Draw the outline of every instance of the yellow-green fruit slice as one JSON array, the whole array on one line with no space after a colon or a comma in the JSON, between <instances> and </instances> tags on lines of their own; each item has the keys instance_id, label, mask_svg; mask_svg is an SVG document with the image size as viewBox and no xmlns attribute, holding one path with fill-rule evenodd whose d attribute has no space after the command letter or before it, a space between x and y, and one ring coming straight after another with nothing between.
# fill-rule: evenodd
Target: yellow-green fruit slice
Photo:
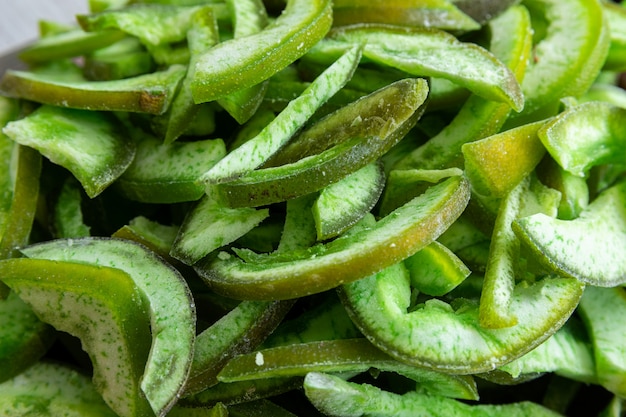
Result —
<instances>
[{"instance_id":1,"label":"yellow-green fruit slice","mask_svg":"<svg viewBox=\"0 0 626 417\"><path fill-rule=\"evenodd\" d=\"M428 189L425 193L415 198L377 222L374 226L337 239L327 244L300 251L282 251L273 255L256 254L248 251L236 250L244 259L227 252L221 252L196 268L199 273L214 290L230 297L244 299L290 299L321 292L364 277L403 260L436 239L449 225L455 221L465 208L469 199L469 183L462 177L454 177Z\"/></svg>"}]
</instances>

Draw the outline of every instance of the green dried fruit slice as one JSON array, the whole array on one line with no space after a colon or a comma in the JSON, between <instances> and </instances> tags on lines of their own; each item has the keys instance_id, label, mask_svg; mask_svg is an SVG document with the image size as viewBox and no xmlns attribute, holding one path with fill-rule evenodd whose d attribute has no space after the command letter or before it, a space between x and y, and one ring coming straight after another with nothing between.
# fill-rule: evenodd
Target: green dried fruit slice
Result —
<instances>
[{"instance_id":1,"label":"green dried fruit slice","mask_svg":"<svg viewBox=\"0 0 626 417\"><path fill-rule=\"evenodd\" d=\"M157 416L162 416L174 405L183 389L190 370L195 340L195 305L188 287L180 273L155 254L143 246L127 240L104 238L82 238L84 239L52 240L27 247L21 250L27 257L59 261L72 264L115 268L125 272L144 295L146 299L152 333L150 355L141 378L141 389ZM111 302L117 300L113 295Z\"/></svg>"},{"instance_id":2,"label":"green dried fruit slice","mask_svg":"<svg viewBox=\"0 0 626 417\"><path fill-rule=\"evenodd\" d=\"M84 350L90 355L94 370L93 380L96 388L110 407L121 416L128 417L145 415L152 411L139 386L149 352L151 338L149 330L150 321L146 300L127 273L116 268L42 259L19 258L1 261L0 268L3 281L24 300L43 321L80 339Z\"/></svg>"},{"instance_id":3,"label":"green dried fruit slice","mask_svg":"<svg viewBox=\"0 0 626 417\"><path fill-rule=\"evenodd\" d=\"M245 260L226 252L221 252L214 258L196 266L196 270L214 290L230 297L244 299L290 299L327 290L347 282L360 279L406 258L433 241L457 218L466 207L469 197L469 184L461 177L454 177L431 188L377 222L374 226L335 240L325 245L318 245L306 250L294 251L266 255L237 250L239 254L249 258Z\"/></svg>"}]
</instances>

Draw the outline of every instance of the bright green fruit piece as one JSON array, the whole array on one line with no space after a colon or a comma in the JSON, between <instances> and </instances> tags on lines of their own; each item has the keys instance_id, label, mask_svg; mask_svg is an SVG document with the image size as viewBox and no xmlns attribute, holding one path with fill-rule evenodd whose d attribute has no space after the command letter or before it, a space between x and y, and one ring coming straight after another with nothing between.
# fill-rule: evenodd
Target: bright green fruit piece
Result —
<instances>
[{"instance_id":1,"label":"bright green fruit piece","mask_svg":"<svg viewBox=\"0 0 626 417\"><path fill-rule=\"evenodd\" d=\"M112 30L121 31L138 38L147 45L158 45L184 41L188 30L191 25L192 15L197 11L199 7L191 7L161 4L136 4L121 8L109 10L91 14L80 14L76 16L78 22L85 31L98 33L104 30Z\"/></svg>"},{"instance_id":2,"label":"bright green fruit piece","mask_svg":"<svg viewBox=\"0 0 626 417\"><path fill-rule=\"evenodd\" d=\"M249 352L257 346L273 331L293 305L291 301L244 301L197 336L191 372L186 384L184 397L197 393L213 386L218 382L217 375L223 367L232 357Z\"/></svg>"},{"instance_id":3,"label":"bright green fruit piece","mask_svg":"<svg viewBox=\"0 0 626 417\"><path fill-rule=\"evenodd\" d=\"M610 44L608 54L604 63L603 69L610 71L626 71L626 9L621 5L615 4L612 2L605 1L601 3L605 13L605 18L608 22L610 33Z\"/></svg>"},{"instance_id":4,"label":"bright green fruit piece","mask_svg":"<svg viewBox=\"0 0 626 417\"><path fill-rule=\"evenodd\" d=\"M56 338L53 328L40 320L29 306L12 291L5 300L0 300L0 339L0 368L3 372L0 376L0 382L13 377L23 371L41 358L48 350Z\"/></svg>"},{"instance_id":5,"label":"bright green fruit piece","mask_svg":"<svg viewBox=\"0 0 626 417\"><path fill-rule=\"evenodd\" d=\"M561 415L551 410L533 402L521 402L502 405L489 405L485 404L475 405L464 403L453 399L411 391L402 395L382 390L372 385L349 382L336 376L315 372L307 374L304 383L304 388L307 398L322 412L327 415L351 417L356 416L398 417L433 416L464 417L468 416L485 417L497 417L501 416L518 417L534 416L539 417L560 417Z\"/></svg>"},{"instance_id":6,"label":"bright green fruit piece","mask_svg":"<svg viewBox=\"0 0 626 417\"><path fill-rule=\"evenodd\" d=\"M626 109L604 102L592 101L579 104L566 110L554 118L544 124L538 132L539 137L549 153L564 169L575 175L585 176L591 167L602 164L613 163L624 164L623 151L626 141L626 126L623 121L626 116Z\"/></svg>"},{"instance_id":7,"label":"bright green fruit piece","mask_svg":"<svg viewBox=\"0 0 626 417\"><path fill-rule=\"evenodd\" d=\"M365 44L363 51L364 60L392 67L416 76L428 76L444 78L454 82L487 99L506 103L517 112L524 107L524 98L519 84L511 70L487 50L473 43L459 41L456 37L446 32L434 29L408 28L372 24L370 25L356 25L334 29L329 34L329 39L319 43L307 57L313 59L321 55L323 61L350 45L357 44Z\"/></svg>"},{"instance_id":8,"label":"bright green fruit piece","mask_svg":"<svg viewBox=\"0 0 626 417\"><path fill-rule=\"evenodd\" d=\"M0 384L0 417L28 416L47 417L115 417L119 415L106 405L100 395L95 389L88 377L72 369L61 365L43 362L39 362L11 380Z\"/></svg>"},{"instance_id":9,"label":"bright green fruit piece","mask_svg":"<svg viewBox=\"0 0 626 417\"><path fill-rule=\"evenodd\" d=\"M317 109L345 85L352 75L359 62L361 55L360 48L353 48L344 54L320 75L296 98L254 137L250 139L229 153L211 169L199 179L209 187L212 185L231 181L257 168L284 145L297 131L301 129Z\"/></svg>"},{"instance_id":10,"label":"bright green fruit piece","mask_svg":"<svg viewBox=\"0 0 626 417\"><path fill-rule=\"evenodd\" d=\"M624 348L626 340L623 333L614 331L626 322L626 300L623 288L601 288L588 286L580 303L579 311L591 340L598 382L608 390L622 397L626 391L626 352Z\"/></svg>"},{"instance_id":11,"label":"bright green fruit piece","mask_svg":"<svg viewBox=\"0 0 626 417\"><path fill-rule=\"evenodd\" d=\"M116 182L115 186L125 197L135 201L150 203L174 203L199 200L204 194L204 187L197 182L198 178L222 158L226 153L224 141L220 139L208 139L192 141L179 141L174 143L164 144L161 140L144 134L137 142L137 149L136 154L132 162Z\"/></svg>"},{"instance_id":12,"label":"bright green fruit piece","mask_svg":"<svg viewBox=\"0 0 626 417\"><path fill-rule=\"evenodd\" d=\"M177 88L185 73L185 68L181 65L174 65L164 70L120 80L102 81L63 81L54 76L24 71L8 70L0 82L0 92L10 97L21 98L41 103L64 107L93 110L133 112L156 114L162 114L167 110Z\"/></svg>"},{"instance_id":13,"label":"bright green fruit piece","mask_svg":"<svg viewBox=\"0 0 626 417\"><path fill-rule=\"evenodd\" d=\"M607 27L603 17L601 2L596 0L525 0L521 3L527 7L535 20L544 23L545 27L535 27L535 40L533 48L533 55L521 86L527 101L523 113L527 115L547 107L554 106L562 98L568 96L577 96L585 92L597 76L603 64L609 45L609 37Z\"/></svg>"},{"instance_id":14,"label":"bright green fruit piece","mask_svg":"<svg viewBox=\"0 0 626 417\"><path fill-rule=\"evenodd\" d=\"M471 272L469 268L449 249L437 241L435 241L430 244L405 260L404 264L408 270L411 278L411 283L416 289L422 293L434 296L441 296L446 294L455 288L469 276Z\"/></svg>"},{"instance_id":15,"label":"bright green fruit piece","mask_svg":"<svg viewBox=\"0 0 626 417\"><path fill-rule=\"evenodd\" d=\"M174 225L165 225L149 219L143 216L137 216L129 221L129 223L123 226L115 232L112 236L137 242L147 247L169 261L173 261L169 256L169 252L172 246L178 232L178 226Z\"/></svg>"},{"instance_id":16,"label":"bright green fruit piece","mask_svg":"<svg viewBox=\"0 0 626 417\"><path fill-rule=\"evenodd\" d=\"M451 166L462 166L462 148L463 144L481 139L488 136L498 133L511 112L509 104L490 100L475 93L468 98L453 119L424 144L409 152L393 166L397 169L419 168L426 169L436 169L447 168ZM524 77L532 47L531 26L530 16L523 6L510 7L506 12L490 21L487 26L490 37L489 51L504 65L509 68L516 80L520 82Z\"/></svg>"},{"instance_id":17,"label":"bright green fruit piece","mask_svg":"<svg viewBox=\"0 0 626 417\"><path fill-rule=\"evenodd\" d=\"M626 220L622 214L626 198L626 182L622 182L604 191L581 212L579 217L573 220L561 220L542 214L536 214L518 219L513 225L513 229L520 240L529 247L539 261L551 270L563 276L573 277L591 285L606 287L620 285L626 282L626 265L623 254L626 249Z\"/></svg>"},{"instance_id":18,"label":"bright green fruit piece","mask_svg":"<svg viewBox=\"0 0 626 417\"><path fill-rule=\"evenodd\" d=\"M522 180L508 193L501 199L494 226L489 251L489 256L485 267L484 278L479 307L479 320L482 327L494 329L514 326L517 322L517 318L511 313L509 308L514 290L519 267L518 266L520 244L511 227L514 220L519 216L530 185L530 179L527 177Z\"/></svg>"},{"instance_id":19,"label":"bright green fruit piece","mask_svg":"<svg viewBox=\"0 0 626 417\"><path fill-rule=\"evenodd\" d=\"M374 163L362 168L341 180L324 188L315 202L312 209L317 233L317 240L325 240L337 236L359 221L364 215L372 210L383 190L385 184L384 173L381 165Z\"/></svg>"},{"instance_id":20,"label":"bright green fruit piece","mask_svg":"<svg viewBox=\"0 0 626 417\"><path fill-rule=\"evenodd\" d=\"M212 194L206 194L188 214L180 228L170 251L171 256L189 265L194 264L215 250L235 241L257 226L270 215L267 208L260 209L248 208L230 208Z\"/></svg>"},{"instance_id":21,"label":"bright green fruit piece","mask_svg":"<svg viewBox=\"0 0 626 417\"><path fill-rule=\"evenodd\" d=\"M80 184L72 177L67 177L62 185L54 207L53 222L54 232L54 236L58 238L75 238L86 237L91 235L90 227L85 224L83 220L83 214L81 206L83 195Z\"/></svg>"},{"instance_id":22,"label":"bright green fruit piece","mask_svg":"<svg viewBox=\"0 0 626 417\"><path fill-rule=\"evenodd\" d=\"M565 325L543 343L525 355L497 369L505 372L515 379L530 374L540 374L552 372L571 379L587 383L597 383L597 375L593 349L590 345L586 331L578 319L570 318Z\"/></svg>"},{"instance_id":23,"label":"bright green fruit piece","mask_svg":"<svg viewBox=\"0 0 626 417\"><path fill-rule=\"evenodd\" d=\"M106 238L84 238L50 241L26 247L21 251L29 258L48 259L81 265L100 266L119 269L126 272L147 300L147 306L152 334L152 345L150 349L150 355L141 378L141 389L157 417L165 415L177 400L184 387L191 366L195 337L195 304L185 281L178 271L163 261L160 257L143 246L126 240Z\"/></svg>"},{"instance_id":24,"label":"bright green fruit piece","mask_svg":"<svg viewBox=\"0 0 626 417\"><path fill-rule=\"evenodd\" d=\"M191 89L195 103L211 101L243 89L251 87L271 77L304 55L309 48L325 36L332 23L332 9L331 2L327 0L288 0L285 8L281 15L258 33L225 41L206 51L197 61Z\"/></svg>"},{"instance_id":25,"label":"bright green fruit piece","mask_svg":"<svg viewBox=\"0 0 626 417\"><path fill-rule=\"evenodd\" d=\"M122 31L111 30L88 33L80 29L75 29L49 36L43 37L22 51L19 55L20 59L30 64L39 64L49 61L65 58L70 58L90 53L94 50L108 46L123 39L126 35Z\"/></svg>"},{"instance_id":26,"label":"bright green fruit piece","mask_svg":"<svg viewBox=\"0 0 626 417\"><path fill-rule=\"evenodd\" d=\"M326 150L283 165L254 170L236 180L219 183L214 186L228 205L235 207L248 206L259 206L286 200L317 191L348 176L357 170L375 161L401 140L414 125L421 115L428 90L426 81L422 79L404 79L358 100L351 105L344 107L311 127L314 132L324 132L317 138L306 130L306 139L302 137L295 139L294 148L306 148L309 141L317 139L318 143L311 146L330 146ZM360 108L366 108L365 113L354 118L350 117ZM339 134L332 136L333 128L341 130ZM331 146L331 142L338 142L335 146ZM323 128L329 126L328 130Z\"/></svg>"},{"instance_id":27,"label":"bright green fruit piece","mask_svg":"<svg viewBox=\"0 0 626 417\"><path fill-rule=\"evenodd\" d=\"M93 198L99 194L117 179L131 163L135 153L134 142L129 138L125 138L117 120L109 114L101 112L94 112L43 105L26 117L9 123L4 128L2 132L18 143L35 149L51 161L69 170L80 181L88 195Z\"/></svg>"},{"instance_id":28,"label":"bright green fruit piece","mask_svg":"<svg viewBox=\"0 0 626 417\"><path fill-rule=\"evenodd\" d=\"M437 238L465 210L469 197L469 185L462 177L455 177L433 187L377 222L374 226L337 239L327 244L321 244L305 250L263 255L237 249L238 254L248 258L243 259L227 252L221 252L215 257L196 267L198 272L214 290L234 298L247 299L290 299L321 292L350 281L357 280L405 259Z\"/></svg>"},{"instance_id":29,"label":"bright green fruit piece","mask_svg":"<svg viewBox=\"0 0 626 417\"><path fill-rule=\"evenodd\" d=\"M347 372L362 373L374 368L380 371L399 373L417 382L419 387L434 395L473 400L478 400L478 393L473 379L469 376L453 376L405 364L394 359L378 349L363 338L354 339L332 340L287 345L258 351L234 357L223 369L218 376L221 381L229 382L253 379L271 378L301 375L305 377L308 372L321 372L338 373Z\"/></svg>"},{"instance_id":30,"label":"bright green fruit piece","mask_svg":"<svg viewBox=\"0 0 626 417\"><path fill-rule=\"evenodd\" d=\"M149 352L150 340L148 307L144 296L127 273L114 268L51 260L22 258L0 261L1 279L25 301L42 320L59 330L72 334L81 340L83 349L90 355L94 370L93 381L96 389L115 412L124 417L149 415L151 410L139 386Z\"/></svg>"},{"instance_id":31,"label":"bright green fruit piece","mask_svg":"<svg viewBox=\"0 0 626 417\"><path fill-rule=\"evenodd\" d=\"M545 154L545 149L537 134L538 130L543 126L545 121L528 124L493 135L483 139L464 144L462 150L465 163L465 171L475 191L486 196L502 197L509 192L526 176L532 172Z\"/></svg>"},{"instance_id":32,"label":"bright green fruit piece","mask_svg":"<svg viewBox=\"0 0 626 417\"><path fill-rule=\"evenodd\" d=\"M315 226L315 220L313 214L313 205L318 195L314 193L310 193L294 199L288 200L285 205L285 216L282 226L282 230L276 251L290 251L309 248L316 243L317 237Z\"/></svg>"},{"instance_id":33,"label":"bright green fruit piece","mask_svg":"<svg viewBox=\"0 0 626 417\"><path fill-rule=\"evenodd\" d=\"M429 27L447 30L462 31L476 30L480 28L479 24L449 1L445 0L409 0L392 2L359 0L334 0L333 5L333 26L367 23L381 23L393 25L423 27Z\"/></svg>"},{"instance_id":34,"label":"bright green fruit piece","mask_svg":"<svg viewBox=\"0 0 626 417\"><path fill-rule=\"evenodd\" d=\"M356 325L373 344L400 361L446 373L463 374L486 372L511 361L536 347L565 323L576 307L583 291L583 285L576 279L546 278L531 285L518 285L513 292L509 308L510 313L519 319L515 326L499 329L488 329L480 325L477 304L469 302L461 303L454 308L448 303L434 298L415 306L411 306L410 276L402 264L397 264L371 276L342 286L340 292L343 302Z\"/></svg>"}]
</instances>

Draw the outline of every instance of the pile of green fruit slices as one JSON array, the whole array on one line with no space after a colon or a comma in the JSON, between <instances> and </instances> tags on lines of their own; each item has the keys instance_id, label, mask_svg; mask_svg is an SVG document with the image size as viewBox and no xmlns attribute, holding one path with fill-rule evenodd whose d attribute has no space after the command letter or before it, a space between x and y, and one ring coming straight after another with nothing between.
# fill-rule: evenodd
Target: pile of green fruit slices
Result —
<instances>
[{"instance_id":1,"label":"pile of green fruit slices","mask_svg":"<svg viewBox=\"0 0 626 417\"><path fill-rule=\"evenodd\" d=\"M619 84L626 70L626 6L606 0L407 0L393 2L348 0L169 0L165 1L89 0L89 14L76 16L76 26L41 21L41 38L19 54L27 68L7 70L0 80L0 389L0 416L404 416L621 416L626 395L626 256L626 91Z\"/></svg>"}]
</instances>

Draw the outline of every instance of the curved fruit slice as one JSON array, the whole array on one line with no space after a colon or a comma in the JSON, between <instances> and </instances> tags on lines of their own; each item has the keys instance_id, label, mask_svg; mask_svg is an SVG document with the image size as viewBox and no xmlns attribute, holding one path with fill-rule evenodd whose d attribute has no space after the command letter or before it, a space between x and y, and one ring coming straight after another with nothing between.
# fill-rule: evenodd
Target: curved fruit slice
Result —
<instances>
[{"instance_id":1,"label":"curved fruit slice","mask_svg":"<svg viewBox=\"0 0 626 417\"><path fill-rule=\"evenodd\" d=\"M545 107L557 104L562 97L577 96L584 92L596 78L601 68L609 46L609 36L603 16L601 2L584 0L524 0L523 5L527 7L535 20L544 22L547 26L535 33L544 35L533 47L533 57L530 61L522 86L526 102L523 114L528 115Z\"/></svg>"},{"instance_id":2,"label":"curved fruit slice","mask_svg":"<svg viewBox=\"0 0 626 417\"><path fill-rule=\"evenodd\" d=\"M330 0L289 0L282 14L258 33L222 42L206 51L197 61L191 88L195 103L211 101L232 93L257 84L269 78L298 59L313 45L325 36L332 23L332 8Z\"/></svg>"},{"instance_id":3,"label":"curved fruit slice","mask_svg":"<svg viewBox=\"0 0 626 417\"><path fill-rule=\"evenodd\" d=\"M217 183L214 187L231 207L258 206L287 200L317 191L344 178L359 169L375 161L401 140L414 125L422 113L423 105L427 97L427 82L423 79L404 79L375 92L340 110L312 127L315 132L323 131L319 138L306 134L302 147L306 148L312 138L323 144L333 140L339 143L317 154L308 155L294 162L278 166L258 169L232 181ZM331 128L337 128L336 123L341 123L343 128L338 137L333 137L323 130L324 124L329 124ZM360 114L353 118L354 110L361 107L371 107L368 112L373 120L365 120ZM294 146L297 150L299 140L296 140Z\"/></svg>"},{"instance_id":4,"label":"curved fruit slice","mask_svg":"<svg viewBox=\"0 0 626 417\"><path fill-rule=\"evenodd\" d=\"M151 412L150 407L140 389L139 384L149 352L150 342L149 324L150 320L145 298L127 273L115 268L39 259L20 258L0 261L1 279L26 302L41 319L59 330L72 334L81 340L83 348L90 356L94 370L93 380L96 388L106 402L115 412L124 417L141 416Z\"/></svg>"},{"instance_id":5,"label":"curved fruit slice","mask_svg":"<svg viewBox=\"0 0 626 417\"><path fill-rule=\"evenodd\" d=\"M133 112L156 114L162 114L167 110L177 88L185 73L185 68L181 65L174 65L165 70L120 80L102 81L59 81L54 77L32 72L9 70L5 73L0 83L0 91L10 97L26 99L41 103L65 107L92 110Z\"/></svg>"},{"instance_id":6,"label":"curved fruit slice","mask_svg":"<svg viewBox=\"0 0 626 417\"><path fill-rule=\"evenodd\" d=\"M461 177L453 177L431 188L379 221L374 226L335 240L325 245L319 245L306 250L263 255L240 250L236 251L249 259L244 260L226 252L221 252L215 257L198 266L196 270L214 290L230 297L244 299L290 299L321 292L369 275L400 261L411 255L437 238L465 210L470 194L468 182Z\"/></svg>"},{"instance_id":7,"label":"curved fruit slice","mask_svg":"<svg viewBox=\"0 0 626 417\"><path fill-rule=\"evenodd\" d=\"M599 288L591 286L586 289L580 304L579 311L591 340L598 383L622 398L626 392L626 380L625 376L626 362L626 352L624 348L626 340L623 332L615 332L615 327L620 328L626 324L626 302L623 288Z\"/></svg>"},{"instance_id":8,"label":"curved fruit slice","mask_svg":"<svg viewBox=\"0 0 626 417\"><path fill-rule=\"evenodd\" d=\"M544 124L537 133L540 139L550 154L559 164L564 169L575 175L582 176L586 175L591 167L596 165L613 163L624 164L623 151L626 141L626 127L623 121L626 117L626 109L604 102L592 101L583 103L568 109Z\"/></svg>"},{"instance_id":9,"label":"curved fruit slice","mask_svg":"<svg viewBox=\"0 0 626 417\"><path fill-rule=\"evenodd\" d=\"M307 397L316 408L327 415L353 416L404 417L426 415L444 415L450 417L480 416L489 417L503 416L512 417L560 417L561 415L536 403L528 401L498 405L488 404L474 405L448 398L429 395L420 392L410 391L402 395L382 390L372 385L349 382L339 377L317 372L312 372L305 377L304 388Z\"/></svg>"},{"instance_id":10,"label":"curved fruit slice","mask_svg":"<svg viewBox=\"0 0 626 417\"><path fill-rule=\"evenodd\" d=\"M512 294L509 310L518 320L516 326L500 329L486 329L479 324L478 305L468 302L455 308L438 299L431 299L419 306L410 306L411 294L410 281L407 271L400 263L378 273L341 287L340 294L349 314L365 336L375 345L396 359L417 366L425 367L446 373L463 374L486 372L511 361L536 347L564 324L576 307L583 291L583 284L574 279L562 278L546 278L531 285L518 285Z\"/></svg>"},{"instance_id":11,"label":"curved fruit slice","mask_svg":"<svg viewBox=\"0 0 626 417\"><path fill-rule=\"evenodd\" d=\"M333 5L333 26L342 26L363 23L382 23L402 26L431 27L445 30L468 31L480 29L479 24L449 1L445 0L418 1L412 0L389 2L365 0L334 0Z\"/></svg>"},{"instance_id":12,"label":"curved fruit slice","mask_svg":"<svg viewBox=\"0 0 626 417\"><path fill-rule=\"evenodd\" d=\"M341 50L341 46L364 44L363 51L364 60L392 67L415 76L428 76L445 78L468 89L474 93L489 100L505 103L518 112L525 106L521 88L512 71L508 68L490 52L474 43L462 42L449 33L434 29L396 27L388 25L364 24L333 29L328 35L329 39L318 44L310 57L328 47L332 50Z\"/></svg>"},{"instance_id":13,"label":"curved fruit slice","mask_svg":"<svg viewBox=\"0 0 626 417\"><path fill-rule=\"evenodd\" d=\"M137 152L132 162L116 182L114 186L129 199L149 203L173 203L199 200L204 194L204 187L196 182L198 178L226 154L224 142L220 139L208 139L192 141L182 141L165 144L157 138L146 136L137 141Z\"/></svg>"},{"instance_id":14,"label":"curved fruit slice","mask_svg":"<svg viewBox=\"0 0 626 417\"><path fill-rule=\"evenodd\" d=\"M517 235L546 267L562 276L573 277L581 281L595 286L610 287L624 284L626 280L626 262L623 255L626 250L626 220L623 213L626 202L626 181L603 191L575 220L561 220L541 214L536 214L519 219L513 223L513 229Z\"/></svg>"},{"instance_id":15,"label":"curved fruit slice","mask_svg":"<svg viewBox=\"0 0 626 417\"><path fill-rule=\"evenodd\" d=\"M17 296L15 292L11 291L6 299L0 301L0 340L0 368L3 372L0 376L0 382L13 377L34 363L42 357L56 339L56 335L52 327L38 319L32 309Z\"/></svg>"},{"instance_id":16,"label":"curved fruit slice","mask_svg":"<svg viewBox=\"0 0 626 417\"><path fill-rule=\"evenodd\" d=\"M40 417L115 417L119 415L106 405L87 377L67 367L51 363L39 362L11 380L0 384L0 416L21 416L36 415Z\"/></svg>"},{"instance_id":17,"label":"curved fruit slice","mask_svg":"<svg viewBox=\"0 0 626 417\"><path fill-rule=\"evenodd\" d=\"M383 190L385 183L385 179L382 165L374 163L362 168L341 180L328 186L321 191L312 208L318 240L325 240L337 236L356 223L375 206Z\"/></svg>"},{"instance_id":18,"label":"curved fruit slice","mask_svg":"<svg viewBox=\"0 0 626 417\"><path fill-rule=\"evenodd\" d=\"M98 195L121 175L131 162L135 153L134 143L128 138L124 137L118 121L108 113L63 108L49 105L43 105L26 117L7 124L3 132L17 143L36 149L49 160L69 170L80 181L88 195L93 198Z\"/></svg>"},{"instance_id":19,"label":"curved fruit slice","mask_svg":"<svg viewBox=\"0 0 626 417\"><path fill-rule=\"evenodd\" d=\"M294 344L266 349L233 357L218 375L219 380L227 382L293 376L304 376L309 372L324 372L335 373L350 372L361 373L373 368L382 371L398 373L416 381L419 387L434 395L473 400L479 399L474 380L469 376L453 376L409 365L394 359L374 346L364 338L352 339L332 340Z\"/></svg>"},{"instance_id":20,"label":"curved fruit slice","mask_svg":"<svg viewBox=\"0 0 626 417\"><path fill-rule=\"evenodd\" d=\"M195 305L190 291L180 273L155 254L143 246L130 241L108 238L81 238L83 239L55 240L30 246L21 250L27 257L54 260L70 263L95 265L116 268L126 272L147 298L152 334L152 345L150 349L150 356L141 380L141 388L157 416L165 415L178 398L184 387L191 365L195 336Z\"/></svg>"},{"instance_id":21,"label":"curved fruit slice","mask_svg":"<svg viewBox=\"0 0 626 417\"><path fill-rule=\"evenodd\" d=\"M233 180L255 169L263 163L290 140L295 133L303 127L316 110L345 85L352 75L360 60L361 54L360 48L353 48L344 54L312 82L299 96L294 99L271 121L254 137L246 141L228 154L199 179L208 186Z\"/></svg>"},{"instance_id":22,"label":"curved fruit slice","mask_svg":"<svg viewBox=\"0 0 626 417\"><path fill-rule=\"evenodd\" d=\"M266 302L244 301L197 336L191 372L186 384L184 397L197 393L218 383L217 376L221 369L233 356L249 352L262 342L276 327L293 305L292 301L270 301Z\"/></svg>"}]
</instances>

